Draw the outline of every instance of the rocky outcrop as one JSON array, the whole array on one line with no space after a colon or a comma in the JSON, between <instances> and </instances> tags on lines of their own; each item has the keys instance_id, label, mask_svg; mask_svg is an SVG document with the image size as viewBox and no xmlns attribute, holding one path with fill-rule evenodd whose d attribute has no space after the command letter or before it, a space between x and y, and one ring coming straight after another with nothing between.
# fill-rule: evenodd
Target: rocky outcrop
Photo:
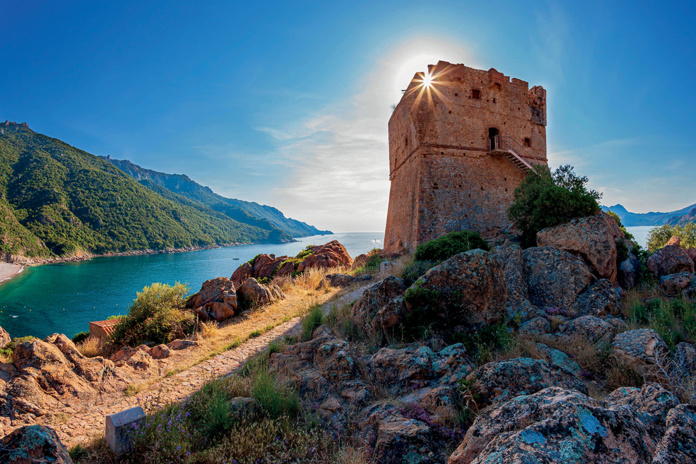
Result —
<instances>
[{"instance_id":1,"label":"rocky outcrop","mask_svg":"<svg viewBox=\"0 0 696 464\"><path fill-rule=\"evenodd\" d=\"M308 269L313 268L330 268L342 266L350 267L353 261L344 246L339 242L335 240L323 245L309 247L310 254L304 258L302 262L297 265L297 272L303 272Z\"/></svg>"},{"instance_id":2,"label":"rocky outcrop","mask_svg":"<svg viewBox=\"0 0 696 464\"><path fill-rule=\"evenodd\" d=\"M187 301L186 307L193 309L195 313L204 320L212 320L221 321L229 318L233 316L237 310L238 305L237 296L234 283L231 280L224 277L218 277L204 282L199 292L191 296Z\"/></svg>"},{"instance_id":3,"label":"rocky outcrop","mask_svg":"<svg viewBox=\"0 0 696 464\"><path fill-rule=\"evenodd\" d=\"M579 294L586 290L595 279L589 267L580 259L567 252L551 247L539 247L525 249L523 253L524 273L525 279L529 294L529 301L537 307L560 307L565 308L572 305Z\"/></svg>"},{"instance_id":4,"label":"rocky outcrop","mask_svg":"<svg viewBox=\"0 0 696 464\"><path fill-rule=\"evenodd\" d=\"M248 262L243 263L235 270L230 279L234 285L235 288L239 288L244 281L249 278L253 276L253 266Z\"/></svg>"},{"instance_id":5,"label":"rocky outcrop","mask_svg":"<svg viewBox=\"0 0 696 464\"><path fill-rule=\"evenodd\" d=\"M606 279L601 279L589 287L586 291L579 295L568 311L569 317L576 317L588 315L598 316L613 315L619 315L621 311L621 291L612 285L610 281Z\"/></svg>"},{"instance_id":6,"label":"rocky outcrop","mask_svg":"<svg viewBox=\"0 0 696 464\"><path fill-rule=\"evenodd\" d=\"M471 327L480 324L493 324L505 318L505 306L507 295L507 284L501 263L489 253L482 250L472 250L454 256L429 270L410 287L404 297L409 312L418 311L425 313L424 317L431 320L444 322L450 326L459 325Z\"/></svg>"},{"instance_id":7,"label":"rocky outcrop","mask_svg":"<svg viewBox=\"0 0 696 464\"><path fill-rule=\"evenodd\" d=\"M696 406L684 404L676 407L669 411L666 420L666 424L667 430L658 445L653 457L653 464L675 464L691 462L696 462Z\"/></svg>"},{"instance_id":8,"label":"rocky outcrop","mask_svg":"<svg viewBox=\"0 0 696 464\"><path fill-rule=\"evenodd\" d=\"M237 291L241 306L247 309L251 309L267 305L278 300L286 298L280 288L276 285L272 283L267 285L261 284L254 278L247 278Z\"/></svg>"},{"instance_id":9,"label":"rocky outcrop","mask_svg":"<svg viewBox=\"0 0 696 464\"><path fill-rule=\"evenodd\" d=\"M668 355L669 349L658 333L652 329L637 329L627 331L619 334L615 337L611 345L611 353L618 359L628 365L632 366L642 372L650 365L660 361Z\"/></svg>"},{"instance_id":10,"label":"rocky outcrop","mask_svg":"<svg viewBox=\"0 0 696 464\"><path fill-rule=\"evenodd\" d=\"M287 256L282 256L276 258L274 254L260 254L255 257L252 267L252 276L258 279L267 279L275 276L278 269L288 258Z\"/></svg>"},{"instance_id":11,"label":"rocky outcrop","mask_svg":"<svg viewBox=\"0 0 696 464\"><path fill-rule=\"evenodd\" d=\"M600 462L612 463L627 462L651 462L654 456L658 457L665 441L676 434L664 433L665 416L668 426L689 428L691 407L675 406L679 401L662 388L648 385L641 390L630 390L611 395L602 403L576 391L555 387L548 388L531 395L518 396L480 415L469 429L463 441L449 459L449 464L484 463L562 462L567 463ZM689 455L688 441L679 436L671 447L665 442L669 459ZM668 460L663 462L686 462L690 461Z\"/></svg>"},{"instance_id":12,"label":"rocky outcrop","mask_svg":"<svg viewBox=\"0 0 696 464\"><path fill-rule=\"evenodd\" d=\"M635 255L631 254L627 259L620 263L618 270L618 281L621 286L626 289L633 289L639 282L641 263Z\"/></svg>"},{"instance_id":13,"label":"rocky outcrop","mask_svg":"<svg viewBox=\"0 0 696 464\"><path fill-rule=\"evenodd\" d=\"M690 285L693 277L690 272L685 271L679 273L662 276L660 279L660 285L667 295L672 296L677 296Z\"/></svg>"},{"instance_id":14,"label":"rocky outcrop","mask_svg":"<svg viewBox=\"0 0 696 464\"><path fill-rule=\"evenodd\" d=\"M523 322L533 318L537 315L537 311L529 301L529 294L524 276L523 255L521 247L516 245L500 246L495 248L491 253L502 265L507 285L507 299L505 305L506 314L509 319L518 318Z\"/></svg>"},{"instance_id":15,"label":"rocky outcrop","mask_svg":"<svg viewBox=\"0 0 696 464\"><path fill-rule=\"evenodd\" d=\"M477 403L479 407L506 401L520 395L528 395L552 386L556 386L577 391L586 394L587 390L584 384L568 371L560 369L544 360L525 358L517 358L508 361L492 362L480 367L467 377L468 381L473 382L473 389L478 397Z\"/></svg>"},{"instance_id":16,"label":"rocky outcrop","mask_svg":"<svg viewBox=\"0 0 696 464\"><path fill-rule=\"evenodd\" d=\"M7 464L73 464L66 447L60 441L55 431L49 427L32 425L19 428L3 438L0 444L0 462Z\"/></svg>"},{"instance_id":17,"label":"rocky outcrop","mask_svg":"<svg viewBox=\"0 0 696 464\"><path fill-rule=\"evenodd\" d=\"M593 316L588 316L579 317L571 320L560 326L559 331L561 340L565 342L573 342L589 345L605 344L610 342L617 329L609 322L603 319Z\"/></svg>"},{"instance_id":18,"label":"rocky outcrop","mask_svg":"<svg viewBox=\"0 0 696 464\"><path fill-rule=\"evenodd\" d=\"M366 289L358 300L353 305L351 311L351 316L354 322L359 325L365 327L371 326L376 314L393 299L402 296L407 289L402 279L392 276L390 276Z\"/></svg>"},{"instance_id":19,"label":"rocky outcrop","mask_svg":"<svg viewBox=\"0 0 696 464\"><path fill-rule=\"evenodd\" d=\"M675 245L668 245L658 250L649 257L647 261L647 267L657 278L667 275L684 272L694 273L694 260L690 257L688 253L679 246Z\"/></svg>"},{"instance_id":20,"label":"rocky outcrop","mask_svg":"<svg viewBox=\"0 0 696 464\"><path fill-rule=\"evenodd\" d=\"M4 348L11 340L11 338L9 334L6 330L1 327L0 328L0 349Z\"/></svg>"},{"instance_id":21,"label":"rocky outcrop","mask_svg":"<svg viewBox=\"0 0 696 464\"><path fill-rule=\"evenodd\" d=\"M588 264L600 278L605 278L614 283L617 277L617 248L616 241L623 238L623 234L614 220L607 214L602 211L593 216L573 219L566 223L557 226L544 229L537 233L537 243L539 247L553 247L580 257Z\"/></svg>"},{"instance_id":22,"label":"rocky outcrop","mask_svg":"<svg viewBox=\"0 0 696 464\"><path fill-rule=\"evenodd\" d=\"M81 355L73 343L63 334L55 334L42 341L37 339L18 344L13 353L13 362L15 369L5 388L4 406L0 412L3 415L13 415L30 414L34 416L43 416L49 412L62 409L66 403L76 407L87 407L90 401L94 399L99 392L110 392L123 390L129 382L127 373L117 372L113 362L100 357L88 358Z\"/></svg>"}]
</instances>

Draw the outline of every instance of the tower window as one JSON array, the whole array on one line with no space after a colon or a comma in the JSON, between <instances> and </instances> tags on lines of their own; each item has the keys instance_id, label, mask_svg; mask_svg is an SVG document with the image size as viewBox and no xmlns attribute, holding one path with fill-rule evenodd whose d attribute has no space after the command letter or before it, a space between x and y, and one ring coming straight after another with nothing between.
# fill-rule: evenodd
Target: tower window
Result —
<instances>
[{"instance_id":1,"label":"tower window","mask_svg":"<svg viewBox=\"0 0 696 464\"><path fill-rule=\"evenodd\" d=\"M531 147L531 139L529 138L524 138L524 146L527 147Z\"/></svg>"},{"instance_id":2,"label":"tower window","mask_svg":"<svg viewBox=\"0 0 696 464\"><path fill-rule=\"evenodd\" d=\"M482 99L481 98L480 90L478 89L472 89L472 98L478 100Z\"/></svg>"}]
</instances>

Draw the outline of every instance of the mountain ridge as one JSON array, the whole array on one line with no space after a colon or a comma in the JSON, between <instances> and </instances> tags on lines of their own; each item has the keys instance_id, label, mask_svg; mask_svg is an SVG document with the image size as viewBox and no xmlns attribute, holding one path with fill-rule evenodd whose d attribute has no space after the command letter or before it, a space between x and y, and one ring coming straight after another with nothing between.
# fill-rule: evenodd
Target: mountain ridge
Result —
<instances>
[{"instance_id":1,"label":"mountain ridge","mask_svg":"<svg viewBox=\"0 0 696 464\"><path fill-rule=\"evenodd\" d=\"M611 211L617 214L621 220L624 226L628 227L637 226L656 226L666 224L683 224L686 222L696 222L696 204L691 205L676 211L668 212L659 212L637 213L630 212L621 204L611 206L602 206L603 211Z\"/></svg>"},{"instance_id":2,"label":"mountain ridge","mask_svg":"<svg viewBox=\"0 0 696 464\"><path fill-rule=\"evenodd\" d=\"M208 187L197 183L184 174L169 174L142 167L128 160L117 160L107 156L103 158L142 184L151 188L153 183L195 202L201 203L236 220L256 225L263 228L270 226L274 226L288 233L296 238L314 235L324 235L332 233L327 230L322 230L298 220L286 217L281 211L274 207L252 202L224 197L216 193Z\"/></svg>"}]
</instances>

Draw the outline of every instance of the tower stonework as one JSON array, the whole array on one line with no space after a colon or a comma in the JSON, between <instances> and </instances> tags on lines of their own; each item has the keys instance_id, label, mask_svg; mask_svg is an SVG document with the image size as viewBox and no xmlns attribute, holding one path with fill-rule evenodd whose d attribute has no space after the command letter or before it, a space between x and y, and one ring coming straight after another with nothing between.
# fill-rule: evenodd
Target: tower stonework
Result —
<instances>
[{"instance_id":1,"label":"tower stonework","mask_svg":"<svg viewBox=\"0 0 696 464\"><path fill-rule=\"evenodd\" d=\"M422 72L415 75L389 120L389 152L391 186L384 246L386 252L414 251L417 245L452 231L471 230L487 234L503 230L510 226L507 210L513 200L513 192L534 165L546 165L546 92L540 85L530 88L527 82L506 76L494 69L486 71L441 61L428 67L429 79Z\"/></svg>"}]
</instances>

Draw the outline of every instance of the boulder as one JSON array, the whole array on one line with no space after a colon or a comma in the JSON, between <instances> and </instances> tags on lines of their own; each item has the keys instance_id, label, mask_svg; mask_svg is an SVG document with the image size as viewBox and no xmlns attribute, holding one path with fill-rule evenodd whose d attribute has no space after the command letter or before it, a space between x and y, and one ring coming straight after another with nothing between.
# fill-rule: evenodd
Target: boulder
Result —
<instances>
[{"instance_id":1,"label":"boulder","mask_svg":"<svg viewBox=\"0 0 696 464\"><path fill-rule=\"evenodd\" d=\"M677 245L669 245L658 250L649 257L647 261L647 267L657 278L667 275L683 272L694 273L694 261L687 252Z\"/></svg>"},{"instance_id":2,"label":"boulder","mask_svg":"<svg viewBox=\"0 0 696 464\"><path fill-rule=\"evenodd\" d=\"M612 217L602 211L595 215L587 217L573 219L567 223L541 230L537 234L537 243L539 247L553 247L580 257L587 262L600 278L605 278L614 283L617 277L617 249L616 240L623 239L623 234Z\"/></svg>"},{"instance_id":3,"label":"boulder","mask_svg":"<svg viewBox=\"0 0 696 464\"><path fill-rule=\"evenodd\" d=\"M481 324L494 324L505 317L505 306L507 295L507 284L501 263L490 254L482 250L472 250L454 256L429 270L410 287L404 297L409 313L418 311L425 319L444 323L450 328L459 325L472 327Z\"/></svg>"},{"instance_id":4,"label":"boulder","mask_svg":"<svg viewBox=\"0 0 696 464\"><path fill-rule=\"evenodd\" d=\"M664 411L673 405L673 397L664 404L658 404L664 395L657 395L634 404L630 400L617 405L607 402L599 402L579 392L551 386L531 395L520 396L487 411L476 418L459 447L449 458L449 464L479 463L605 463L652 462L654 451L659 450L660 432L654 425L664 420ZM689 442L681 435L673 441L671 448L682 451ZM682 411L683 405L670 410L667 416L670 425L669 417L676 416ZM645 393L651 396L654 392L649 390ZM691 462L687 460L664 462Z\"/></svg>"},{"instance_id":5,"label":"boulder","mask_svg":"<svg viewBox=\"0 0 696 464\"><path fill-rule=\"evenodd\" d=\"M551 332L551 324L546 318L542 317L537 317L530 320L521 325L518 332L522 335L536 336L540 335L544 335Z\"/></svg>"},{"instance_id":6,"label":"boulder","mask_svg":"<svg viewBox=\"0 0 696 464\"><path fill-rule=\"evenodd\" d=\"M640 277L640 273L641 263L635 255L631 254L627 259L620 263L618 270L618 281L621 286L626 289L632 289L637 285Z\"/></svg>"},{"instance_id":7,"label":"boulder","mask_svg":"<svg viewBox=\"0 0 696 464\"><path fill-rule=\"evenodd\" d=\"M403 323L407 312L407 308L402 297L396 297L391 300L378 311L373 319L372 330L375 332L381 332L390 335L394 335L397 330Z\"/></svg>"},{"instance_id":8,"label":"boulder","mask_svg":"<svg viewBox=\"0 0 696 464\"><path fill-rule=\"evenodd\" d=\"M277 269L275 273L275 277L291 277L295 271L295 267L296 263L290 260L287 260L280 265Z\"/></svg>"},{"instance_id":9,"label":"boulder","mask_svg":"<svg viewBox=\"0 0 696 464\"><path fill-rule=\"evenodd\" d=\"M562 338L568 341L578 341L579 343L596 344L606 344L610 342L616 330L616 328L609 322L594 316L582 316L564 323L559 330Z\"/></svg>"},{"instance_id":10,"label":"boulder","mask_svg":"<svg viewBox=\"0 0 696 464\"><path fill-rule=\"evenodd\" d=\"M371 449L372 461L387 464L401 464L405 463L424 464L434 464L442 461L443 446L437 440L434 432L428 424L422 420L405 417L397 406L389 404L383 404L366 409L361 415L360 421L371 433L372 440L368 440Z\"/></svg>"},{"instance_id":11,"label":"boulder","mask_svg":"<svg viewBox=\"0 0 696 464\"><path fill-rule=\"evenodd\" d=\"M7 464L73 464L66 447L60 441L57 434L52 428L38 425L31 425L18 428L8 435L4 437L0 443L0 462Z\"/></svg>"},{"instance_id":12,"label":"boulder","mask_svg":"<svg viewBox=\"0 0 696 464\"><path fill-rule=\"evenodd\" d=\"M654 454L652 464L672 464L691 463L696 462L696 406L688 404L681 404L669 411L666 420L666 432L660 441Z\"/></svg>"},{"instance_id":13,"label":"boulder","mask_svg":"<svg viewBox=\"0 0 696 464\"><path fill-rule=\"evenodd\" d=\"M0 328L0 349L4 348L11 340L11 338L9 334L6 330L1 327Z\"/></svg>"},{"instance_id":14,"label":"boulder","mask_svg":"<svg viewBox=\"0 0 696 464\"><path fill-rule=\"evenodd\" d=\"M154 359L162 359L170 357L170 349L167 345L161 344L151 348L149 351L150 356Z\"/></svg>"},{"instance_id":15,"label":"boulder","mask_svg":"<svg viewBox=\"0 0 696 464\"><path fill-rule=\"evenodd\" d=\"M672 356L674 373L678 378L683 377L689 377L696 376L696 348L691 344L684 342L680 342L675 348Z\"/></svg>"},{"instance_id":16,"label":"boulder","mask_svg":"<svg viewBox=\"0 0 696 464\"><path fill-rule=\"evenodd\" d=\"M274 284L267 285L261 284L254 278L249 278L244 281L237 291L240 301L244 308L254 308L264 306L281 299L286 298L281 289Z\"/></svg>"},{"instance_id":17,"label":"boulder","mask_svg":"<svg viewBox=\"0 0 696 464\"><path fill-rule=\"evenodd\" d=\"M679 273L667 275L660 277L660 285L667 295L672 296L677 296L692 283L692 273L684 271Z\"/></svg>"},{"instance_id":18,"label":"boulder","mask_svg":"<svg viewBox=\"0 0 696 464\"><path fill-rule=\"evenodd\" d=\"M234 285L235 288L239 288L244 281L249 278L253 276L253 270L252 266L248 261L242 264L235 270L230 279Z\"/></svg>"},{"instance_id":19,"label":"boulder","mask_svg":"<svg viewBox=\"0 0 696 464\"><path fill-rule=\"evenodd\" d=\"M536 343L535 345L537 349L548 363L553 364L569 372L579 378L582 370L579 364L573 360L565 353L557 349L552 348L542 343Z\"/></svg>"},{"instance_id":20,"label":"boulder","mask_svg":"<svg viewBox=\"0 0 696 464\"><path fill-rule=\"evenodd\" d=\"M519 395L528 395L552 386L575 390L587 395L587 387L569 371L560 369L544 360L525 358L517 358L512 360L488 363L478 368L467 377L468 381L473 382L473 390L478 396L477 403L479 407L507 401Z\"/></svg>"},{"instance_id":21,"label":"boulder","mask_svg":"<svg viewBox=\"0 0 696 464\"><path fill-rule=\"evenodd\" d=\"M529 294L524 277L523 256L521 246L514 244L513 245L501 246L494 249L491 253L502 265L507 285L507 298L505 306L506 314L509 319L518 318L523 322L533 318L537 315L536 310L529 301Z\"/></svg>"},{"instance_id":22,"label":"boulder","mask_svg":"<svg viewBox=\"0 0 696 464\"><path fill-rule=\"evenodd\" d=\"M367 364L370 372L376 382L393 392L412 389L416 386L421 387L436 376L433 365L436 356L433 350L425 346L398 349L392 348L383 348L371 357Z\"/></svg>"},{"instance_id":23,"label":"boulder","mask_svg":"<svg viewBox=\"0 0 696 464\"><path fill-rule=\"evenodd\" d=\"M689 255L692 260L696 263L696 248L691 248L689 249L685 249L684 251Z\"/></svg>"},{"instance_id":24,"label":"boulder","mask_svg":"<svg viewBox=\"0 0 696 464\"><path fill-rule=\"evenodd\" d=\"M342 266L350 267L353 261L344 246L336 240L323 245L310 247L310 254L297 266L297 271L302 272L311 268L330 268Z\"/></svg>"},{"instance_id":25,"label":"boulder","mask_svg":"<svg viewBox=\"0 0 696 464\"><path fill-rule=\"evenodd\" d=\"M621 315L621 290L617 288L607 279L601 279L589 287L586 291L579 295L574 303L569 309L568 313L569 317L576 317L588 315L598 316L613 315Z\"/></svg>"},{"instance_id":26,"label":"boulder","mask_svg":"<svg viewBox=\"0 0 696 464\"><path fill-rule=\"evenodd\" d=\"M611 353L619 360L630 366L634 367L640 372L644 372L646 367L657 362L662 362L669 353L669 349L658 333L652 329L636 329L617 334L611 345Z\"/></svg>"},{"instance_id":27,"label":"boulder","mask_svg":"<svg viewBox=\"0 0 696 464\"><path fill-rule=\"evenodd\" d=\"M681 240L679 236L673 236L667 241L666 245L670 245L680 246L681 242Z\"/></svg>"},{"instance_id":28,"label":"boulder","mask_svg":"<svg viewBox=\"0 0 696 464\"><path fill-rule=\"evenodd\" d=\"M354 260L352 265L352 269L355 270L361 268L365 266L370 256L366 254L362 254L357 256Z\"/></svg>"},{"instance_id":29,"label":"boulder","mask_svg":"<svg viewBox=\"0 0 696 464\"><path fill-rule=\"evenodd\" d=\"M260 254L255 257L252 267L252 276L257 279L265 279L270 278L276 275L276 272L279 268L288 258L287 256L283 256L276 258L274 254L269 255L267 254Z\"/></svg>"},{"instance_id":30,"label":"boulder","mask_svg":"<svg viewBox=\"0 0 696 464\"><path fill-rule=\"evenodd\" d=\"M371 326L375 317L379 310L393 299L403 295L406 290L406 287L402 279L390 276L385 279L367 288L360 297L353 305L351 311L351 316L354 322L363 327L367 327Z\"/></svg>"},{"instance_id":31,"label":"boulder","mask_svg":"<svg viewBox=\"0 0 696 464\"><path fill-rule=\"evenodd\" d=\"M176 339L171 342L167 345L170 349L175 350L180 350L199 345L200 344L196 341L190 340Z\"/></svg>"},{"instance_id":32,"label":"boulder","mask_svg":"<svg viewBox=\"0 0 696 464\"><path fill-rule=\"evenodd\" d=\"M568 307L573 304L578 295L587 289L590 284L595 280L591 270L582 260L565 251L550 247L533 247L524 250L523 255L524 272L526 284L528 289L530 302L537 307Z\"/></svg>"},{"instance_id":33,"label":"boulder","mask_svg":"<svg viewBox=\"0 0 696 464\"><path fill-rule=\"evenodd\" d=\"M188 299L186 306L189 308L193 308L195 313L204 320L212 320L221 321L233 316L238 307L237 296L234 283L231 280L224 277L218 277L204 282L200 291Z\"/></svg>"}]
</instances>

